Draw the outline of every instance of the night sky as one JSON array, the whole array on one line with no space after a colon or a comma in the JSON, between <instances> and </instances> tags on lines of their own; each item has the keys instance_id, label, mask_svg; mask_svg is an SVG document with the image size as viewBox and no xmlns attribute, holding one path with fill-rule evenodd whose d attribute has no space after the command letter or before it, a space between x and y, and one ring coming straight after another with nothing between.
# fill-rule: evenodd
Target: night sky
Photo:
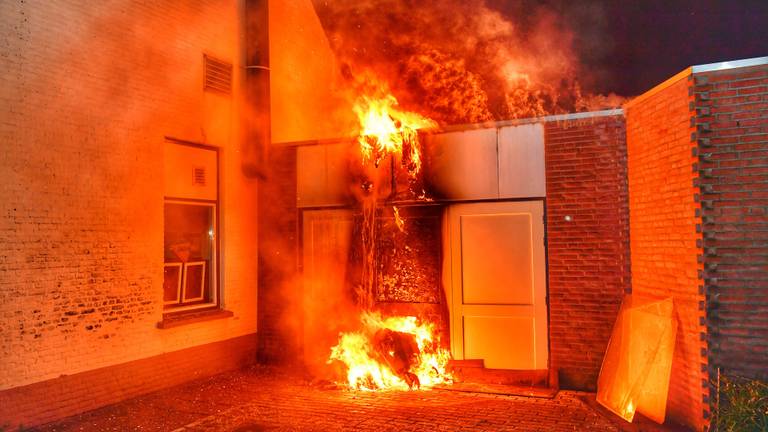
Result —
<instances>
[{"instance_id":1,"label":"night sky","mask_svg":"<svg viewBox=\"0 0 768 432\"><path fill-rule=\"evenodd\" d=\"M593 90L601 93L614 92L625 96L638 95L688 66L744 58L768 56L768 0L739 0L735 1L689 0L486 0L490 6L515 19L518 24L525 25L525 17L538 8L548 8L556 12L574 33L576 51L585 69L582 76L594 82L584 83Z\"/></svg>"}]
</instances>

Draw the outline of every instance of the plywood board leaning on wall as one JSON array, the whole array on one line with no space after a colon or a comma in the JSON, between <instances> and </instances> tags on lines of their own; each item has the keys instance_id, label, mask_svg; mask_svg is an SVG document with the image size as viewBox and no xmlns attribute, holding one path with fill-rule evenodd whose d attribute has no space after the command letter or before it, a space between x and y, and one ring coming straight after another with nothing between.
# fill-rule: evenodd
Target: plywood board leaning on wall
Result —
<instances>
[{"instance_id":1,"label":"plywood board leaning on wall","mask_svg":"<svg viewBox=\"0 0 768 432\"><path fill-rule=\"evenodd\" d=\"M597 402L631 423L637 410L658 423L663 423L666 415L666 408L677 325L673 312L673 302L671 298L661 300L645 301L629 295L624 298L603 362L598 381Z\"/></svg>"}]
</instances>

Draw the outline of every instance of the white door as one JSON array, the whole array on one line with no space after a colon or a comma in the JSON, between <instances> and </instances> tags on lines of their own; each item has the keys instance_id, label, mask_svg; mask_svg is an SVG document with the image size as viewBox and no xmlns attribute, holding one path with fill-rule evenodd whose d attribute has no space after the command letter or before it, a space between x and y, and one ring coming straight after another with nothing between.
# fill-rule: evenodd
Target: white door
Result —
<instances>
[{"instance_id":1,"label":"white door","mask_svg":"<svg viewBox=\"0 0 768 432\"><path fill-rule=\"evenodd\" d=\"M504 202L459 204L448 207L447 243L451 262L447 265L448 289L451 318L451 344L454 359L484 359L486 368L525 370L548 369L547 315L546 294L543 209L543 201Z\"/></svg>"},{"instance_id":2,"label":"white door","mask_svg":"<svg viewBox=\"0 0 768 432\"><path fill-rule=\"evenodd\" d=\"M353 216L351 211L342 209L316 210L303 212L303 283L304 288L303 303L303 335L304 359L307 364L316 366L325 364L330 353L329 349L337 343L340 319L329 320L328 317L337 316L341 310L346 310L344 287L348 257L353 228Z\"/></svg>"}]
</instances>

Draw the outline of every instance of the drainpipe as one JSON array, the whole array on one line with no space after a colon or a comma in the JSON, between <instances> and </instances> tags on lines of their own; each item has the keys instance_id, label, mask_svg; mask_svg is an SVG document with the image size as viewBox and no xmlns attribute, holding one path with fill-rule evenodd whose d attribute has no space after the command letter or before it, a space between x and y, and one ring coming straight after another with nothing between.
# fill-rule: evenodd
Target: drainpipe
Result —
<instances>
[{"instance_id":1,"label":"drainpipe","mask_svg":"<svg viewBox=\"0 0 768 432\"><path fill-rule=\"evenodd\" d=\"M245 23L245 70L244 93L244 136L241 154L241 168L244 175L250 178L265 178L268 154L271 141L270 124L270 89L268 0L244 0Z\"/></svg>"}]
</instances>

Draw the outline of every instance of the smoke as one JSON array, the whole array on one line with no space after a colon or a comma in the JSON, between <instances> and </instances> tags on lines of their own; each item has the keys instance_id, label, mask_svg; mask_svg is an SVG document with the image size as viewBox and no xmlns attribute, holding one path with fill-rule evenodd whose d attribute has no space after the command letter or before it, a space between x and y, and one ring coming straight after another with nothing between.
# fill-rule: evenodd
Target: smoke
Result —
<instances>
[{"instance_id":1,"label":"smoke","mask_svg":"<svg viewBox=\"0 0 768 432\"><path fill-rule=\"evenodd\" d=\"M538 6L523 10L509 7L509 13L516 15L514 19L489 6L482 0L449 0L438 2L423 2L412 0L314 0L315 7L337 57L352 76L370 72L386 81L403 108L421 113L443 124L467 123L599 109L620 104L619 97L583 94L578 78L583 71L574 49L575 36L562 17L547 7Z\"/></svg>"}]
</instances>

